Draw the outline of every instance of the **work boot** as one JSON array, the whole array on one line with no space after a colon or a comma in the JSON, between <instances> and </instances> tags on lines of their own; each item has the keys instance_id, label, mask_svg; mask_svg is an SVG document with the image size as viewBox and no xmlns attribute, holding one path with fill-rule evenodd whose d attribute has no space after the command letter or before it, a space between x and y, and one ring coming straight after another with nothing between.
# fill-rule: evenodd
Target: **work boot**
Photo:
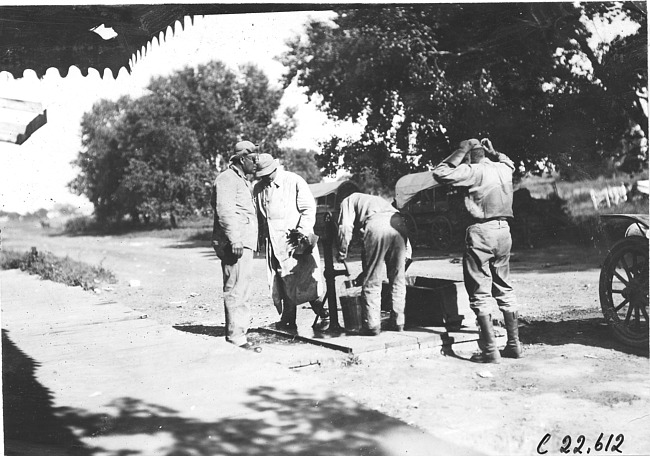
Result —
<instances>
[{"instance_id":1,"label":"work boot","mask_svg":"<svg viewBox=\"0 0 650 456\"><path fill-rule=\"evenodd\" d=\"M506 345L501 352L501 356L508 358L518 358L522 357L523 352L518 335L518 312L504 312L503 313L507 336L507 340Z\"/></svg>"},{"instance_id":2,"label":"work boot","mask_svg":"<svg viewBox=\"0 0 650 456\"><path fill-rule=\"evenodd\" d=\"M382 329L378 328L362 328L359 334L362 336L376 336L380 334Z\"/></svg>"},{"instance_id":3,"label":"work boot","mask_svg":"<svg viewBox=\"0 0 650 456\"><path fill-rule=\"evenodd\" d=\"M280 321L275 323L275 328L279 330L288 330L293 331L297 330L296 319L296 315L297 309L295 305L287 305L286 302L283 305L282 313Z\"/></svg>"},{"instance_id":4,"label":"work boot","mask_svg":"<svg viewBox=\"0 0 650 456\"><path fill-rule=\"evenodd\" d=\"M275 329L280 330L296 331L297 330L297 326L296 322L286 321L282 319L281 320L275 323Z\"/></svg>"},{"instance_id":5,"label":"work boot","mask_svg":"<svg viewBox=\"0 0 650 456\"><path fill-rule=\"evenodd\" d=\"M324 332L329 329L330 323L329 311L324 307L323 302L319 299L312 301L310 301L310 305L317 317L316 320L312 326L313 330L317 332Z\"/></svg>"},{"instance_id":6,"label":"work boot","mask_svg":"<svg viewBox=\"0 0 650 456\"><path fill-rule=\"evenodd\" d=\"M399 332L403 332L404 330L404 325L400 325L395 322L396 321L390 320L387 325L386 330L391 331Z\"/></svg>"},{"instance_id":7,"label":"work boot","mask_svg":"<svg viewBox=\"0 0 650 456\"><path fill-rule=\"evenodd\" d=\"M246 350L253 351L257 353L261 353L263 348L249 341L242 345L238 345L240 346L238 347Z\"/></svg>"},{"instance_id":8,"label":"work boot","mask_svg":"<svg viewBox=\"0 0 650 456\"><path fill-rule=\"evenodd\" d=\"M491 316L492 315L482 315L477 317L477 321L479 329L479 338L478 343L481 353L473 355L470 359L470 361L480 363L498 363L501 357L496 343Z\"/></svg>"}]
</instances>

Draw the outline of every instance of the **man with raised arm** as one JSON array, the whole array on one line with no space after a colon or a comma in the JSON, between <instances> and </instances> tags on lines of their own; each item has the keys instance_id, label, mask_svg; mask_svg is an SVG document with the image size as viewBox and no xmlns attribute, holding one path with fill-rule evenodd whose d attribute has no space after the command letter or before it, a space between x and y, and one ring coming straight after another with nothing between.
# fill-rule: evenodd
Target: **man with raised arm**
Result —
<instances>
[{"instance_id":1,"label":"man with raised arm","mask_svg":"<svg viewBox=\"0 0 650 456\"><path fill-rule=\"evenodd\" d=\"M494 150L490 141L486 139L480 142L476 138L460 142L460 147L433 170L434 178L441 183L468 189L465 204L473 220L466 232L466 249L463 259L464 282L470 301L470 306L476 315L479 328L479 346L482 353L472 356L471 361L487 363L498 363L501 357L519 358L523 355L518 336L517 300L509 279L509 263L512 241L508 222L513 216L512 206L513 192L512 176L515 168L513 162L505 155ZM495 301L503 315L508 338L504 350L500 353L496 344L490 310ZM467 155L470 163L464 162Z\"/></svg>"}]
</instances>

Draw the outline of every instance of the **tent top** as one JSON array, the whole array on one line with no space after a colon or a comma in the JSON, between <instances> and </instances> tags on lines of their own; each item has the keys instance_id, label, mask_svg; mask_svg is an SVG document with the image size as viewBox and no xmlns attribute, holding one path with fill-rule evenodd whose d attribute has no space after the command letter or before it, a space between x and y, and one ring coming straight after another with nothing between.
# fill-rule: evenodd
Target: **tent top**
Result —
<instances>
[{"instance_id":1,"label":"tent top","mask_svg":"<svg viewBox=\"0 0 650 456\"><path fill-rule=\"evenodd\" d=\"M314 197L317 198L331 194L335 192L342 186L345 184L354 185L351 181L347 180L339 180L341 181L327 182L323 182L309 185L311 191Z\"/></svg>"},{"instance_id":2,"label":"tent top","mask_svg":"<svg viewBox=\"0 0 650 456\"><path fill-rule=\"evenodd\" d=\"M435 180L431 171L422 172L405 175L397 181L395 188L395 200L398 209L402 209L418 192L443 185Z\"/></svg>"}]
</instances>

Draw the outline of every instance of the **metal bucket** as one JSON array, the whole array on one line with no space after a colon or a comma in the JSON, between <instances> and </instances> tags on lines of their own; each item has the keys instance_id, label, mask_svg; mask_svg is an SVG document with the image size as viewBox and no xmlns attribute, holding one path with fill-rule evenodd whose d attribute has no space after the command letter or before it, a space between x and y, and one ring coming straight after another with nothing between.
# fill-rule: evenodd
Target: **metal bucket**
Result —
<instances>
[{"instance_id":1,"label":"metal bucket","mask_svg":"<svg viewBox=\"0 0 650 456\"><path fill-rule=\"evenodd\" d=\"M363 298L361 295L361 287L354 287L352 281L344 281L345 291L341 293L339 299L341 306L343 316L344 326L347 331L361 331L363 320L363 315L362 308Z\"/></svg>"}]
</instances>

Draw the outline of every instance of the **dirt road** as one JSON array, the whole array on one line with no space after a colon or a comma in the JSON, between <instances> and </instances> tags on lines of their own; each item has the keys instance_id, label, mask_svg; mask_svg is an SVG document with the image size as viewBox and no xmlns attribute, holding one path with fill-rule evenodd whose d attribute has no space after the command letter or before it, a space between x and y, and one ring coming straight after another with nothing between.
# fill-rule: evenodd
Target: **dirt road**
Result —
<instances>
[{"instance_id":1,"label":"dirt road","mask_svg":"<svg viewBox=\"0 0 650 456\"><path fill-rule=\"evenodd\" d=\"M534 250L514 251L512 266L513 281L521 303L521 338L525 348L525 358L484 366L467 362L473 346L444 354L433 350L389 355L370 361L349 360L346 364L307 368L328 381L331 387L366 405L403 420L438 436L494 455L562 454L565 447L573 454L605 454L650 455L650 384L648 350L632 350L615 342L603 320L598 301L598 274L605 252L559 243ZM206 241L178 240L177 236L132 235L95 237L61 237L35 226L24 227L2 226L2 247L20 251L35 247L92 264L101 264L115 273L119 282L105 287L102 293L165 324L224 325L220 266ZM440 254L418 249L410 274L462 280L460 253ZM253 326L267 325L278 318L269 298L263 259L255 260L252 289ZM353 257L350 263L353 274L360 271L359 261Z\"/></svg>"}]
</instances>

